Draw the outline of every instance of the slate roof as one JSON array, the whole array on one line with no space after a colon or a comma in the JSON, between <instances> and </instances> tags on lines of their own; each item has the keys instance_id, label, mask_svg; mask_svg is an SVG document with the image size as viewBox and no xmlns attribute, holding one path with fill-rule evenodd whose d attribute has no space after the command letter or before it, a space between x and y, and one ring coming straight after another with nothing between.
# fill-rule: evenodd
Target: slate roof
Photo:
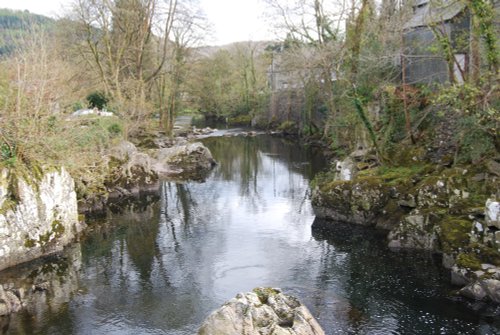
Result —
<instances>
[{"instance_id":1,"label":"slate roof","mask_svg":"<svg viewBox=\"0 0 500 335\"><path fill-rule=\"evenodd\" d=\"M421 0L417 0L414 14L408 22L404 24L404 30L426 26L433 23L444 22L451 20L464 10L465 4L461 1L454 0L448 1L444 1L444 4L438 5L435 4L431 1Z\"/></svg>"}]
</instances>

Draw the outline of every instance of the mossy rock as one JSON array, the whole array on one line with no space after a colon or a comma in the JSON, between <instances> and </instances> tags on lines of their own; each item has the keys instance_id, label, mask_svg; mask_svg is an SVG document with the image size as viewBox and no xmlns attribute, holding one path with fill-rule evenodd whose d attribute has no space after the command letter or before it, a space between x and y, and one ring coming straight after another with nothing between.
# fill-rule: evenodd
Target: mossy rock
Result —
<instances>
[{"instance_id":1,"label":"mossy rock","mask_svg":"<svg viewBox=\"0 0 500 335\"><path fill-rule=\"evenodd\" d=\"M447 216L440 223L440 233L439 235L441 246L442 251L448 254L456 253L458 250L462 249L468 245L470 241L470 232L472 224L470 220Z\"/></svg>"},{"instance_id":2,"label":"mossy rock","mask_svg":"<svg viewBox=\"0 0 500 335\"><path fill-rule=\"evenodd\" d=\"M495 265L496 266L500 266L500 252L496 249L486 246L482 244L474 243L475 244L471 244L470 249L475 252L475 253L482 263L486 263Z\"/></svg>"},{"instance_id":3,"label":"mossy rock","mask_svg":"<svg viewBox=\"0 0 500 335\"><path fill-rule=\"evenodd\" d=\"M261 288L257 288L253 289L253 291L258 297L261 302L261 303L265 304L267 303L270 296L275 295L280 293L280 291L276 289L267 287L259 287Z\"/></svg>"},{"instance_id":4,"label":"mossy rock","mask_svg":"<svg viewBox=\"0 0 500 335\"><path fill-rule=\"evenodd\" d=\"M481 261L477 255L473 253L459 253L457 257L456 262L457 266L474 271L482 269L481 268Z\"/></svg>"},{"instance_id":5,"label":"mossy rock","mask_svg":"<svg viewBox=\"0 0 500 335\"><path fill-rule=\"evenodd\" d=\"M388 153L392 160L392 163L397 166L406 166L410 167L420 162L424 161L426 154L426 150L422 147L408 146L403 144L398 146L393 147Z\"/></svg>"},{"instance_id":6,"label":"mossy rock","mask_svg":"<svg viewBox=\"0 0 500 335\"><path fill-rule=\"evenodd\" d=\"M412 186L424 178L424 176L434 171L434 167L427 165L421 165L417 163L410 166L390 166L392 167L385 166L377 168L375 174L387 183L392 186L401 185Z\"/></svg>"},{"instance_id":7,"label":"mossy rock","mask_svg":"<svg viewBox=\"0 0 500 335\"><path fill-rule=\"evenodd\" d=\"M359 178L354 181L330 181L319 185L313 193L312 204L318 216L335 220L367 225L376 224L375 220L386 204L389 199L389 188L380 178L374 177Z\"/></svg>"}]
</instances>

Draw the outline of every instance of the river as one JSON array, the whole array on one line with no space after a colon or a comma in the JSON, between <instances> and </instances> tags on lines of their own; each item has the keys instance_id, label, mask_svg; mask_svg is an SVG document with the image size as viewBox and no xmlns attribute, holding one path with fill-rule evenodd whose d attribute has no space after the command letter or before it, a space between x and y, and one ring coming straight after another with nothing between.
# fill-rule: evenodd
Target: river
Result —
<instances>
[{"instance_id":1,"label":"river","mask_svg":"<svg viewBox=\"0 0 500 335\"><path fill-rule=\"evenodd\" d=\"M62 255L46 261L36 275L45 275L44 280L54 281L53 292L43 292L31 307L3 322L3 334L193 334L207 315L237 293L259 286L280 287L287 293L297 296L306 304L328 334L500 334L499 308L468 302L451 294L455 288L449 285L449 273L443 270L437 257L426 253L394 253L387 249L383 233L369 228L338 224L330 232L310 228L315 219L309 199L311 180L326 164L319 150L303 147L292 141L263 135L255 137L210 137L203 140L219 163L205 182L161 183L158 193L144 196L137 200L111 204L106 214L89 220L90 230L79 243L70 248L71 256ZM49 271L57 271L57 276L46 278Z\"/></svg>"}]
</instances>

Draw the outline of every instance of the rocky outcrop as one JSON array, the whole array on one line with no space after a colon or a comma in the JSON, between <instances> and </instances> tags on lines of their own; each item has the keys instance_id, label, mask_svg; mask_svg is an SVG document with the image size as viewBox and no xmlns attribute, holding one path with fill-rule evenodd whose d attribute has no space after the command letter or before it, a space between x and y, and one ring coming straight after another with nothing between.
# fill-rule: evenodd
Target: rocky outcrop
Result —
<instances>
[{"instance_id":1,"label":"rocky outcrop","mask_svg":"<svg viewBox=\"0 0 500 335\"><path fill-rule=\"evenodd\" d=\"M329 219L335 222L346 222L364 225L374 225L377 218L382 212L389 199L390 191L383 179L371 178L367 178L364 176L358 176L359 171L367 168L371 166L373 162L373 158L370 154L370 150L357 150L343 160L335 161L331 172L323 176L324 181L319 180L317 187L313 188L312 198L312 202L316 216L323 219Z\"/></svg>"},{"instance_id":2,"label":"rocky outcrop","mask_svg":"<svg viewBox=\"0 0 500 335\"><path fill-rule=\"evenodd\" d=\"M122 141L117 146L113 147L105 158L109 170L105 180L105 184L109 191L111 196L136 194L139 193L140 189L145 188L151 185L155 185L158 180L159 175L155 167L156 161L147 154L139 151L133 143L126 141Z\"/></svg>"},{"instance_id":3,"label":"rocky outcrop","mask_svg":"<svg viewBox=\"0 0 500 335\"><path fill-rule=\"evenodd\" d=\"M0 172L0 270L56 252L61 251L63 247L71 242L83 228L83 223L78 221L77 202L73 179L64 168L50 170L36 167L31 173L23 173L13 169L9 170L5 169Z\"/></svg>"},{"instance_id":4,"label":"rocky outcrop","mask_svg":"<svg viewBox=\"0 0 500 335\"><path fill-rule=\"evenodd\" d=\"M425 213L415 208L409 215L405 216L400 224L394 229L390 231L388 235L389 245L390 248L398 249L402 248L407 249L436 250L439 242L439 234L438 227L436 224L440 217L430 212Z\"/></svg>"},{"instance_id":5,"label":"rocky outcrop","mask_svg":"<svg viewBox=\"0 0 500 335\"><path fill-rule=\"evenodd\" d=\"M82 183L83 195L80 199L79 210L83 212L102 209L109 199L132 196L157 190L159 180L164 179L203 180L214 166L215 162L209 150L200 143L189 143L182 138L169 148L151 149L142 152L131 142L123 141L109 150L108 154L104 156L104 167L102 173L104 180L100 185L94 186L94 190L85 189L93 183Z\"/></svg>"},{"instance_id":6,"label":"rocky outcrop","mask_svg":"<svg viewBox=\"0 0 500 335\"><path fill-rule=\"evenodd\" d=\"M363 225L373 225L386 204L389 196L388 190L382 181L375 181L359 178L353 181L334 181L324 184L313 190L312 201L315 213L317 217L330 219L336 222L348 222Z\"/></svg>"},{"instance_id":7,"label":"rocky outcrop","mask_svg":"<svg viewBox=\"0 0 500 335\"><path fill-rule=\"evenodd\" d=\"M300 303L296 298L283 294L279 289L263 288L258 288L249 293L241 293L236 296L210 315L204 322L198 332L199 335L233 335L237 334L254 335L324 335L324 332L305 306Z\"/></svg>"},{"instance_id":8,"label":"rocky outcrop","mask_svg":"<svg viewBox=\"0 0 500 335\"><path fill-rule=\"evenodd\" d=\"M338 221L380 227L388 230L388 246L394 249L415 249L443 253L443 266L452 270L453 283L465 287L460 290L460 294L477 299L498 302L497 291L500 278L496 278L496 270L500 265L500 223L499 180L492 163L488 162L486 166L463 168L456 167L450 168L414 163L405 166L361 169L361 162L354 160L358 172L352 180L341 177L342 164L332 165L332 171L316 179L312 197L313 208L318 217L331 220L329 224L334 224ZM483 266L494 267L484 271Z\"/></svg>"}]
</instances>

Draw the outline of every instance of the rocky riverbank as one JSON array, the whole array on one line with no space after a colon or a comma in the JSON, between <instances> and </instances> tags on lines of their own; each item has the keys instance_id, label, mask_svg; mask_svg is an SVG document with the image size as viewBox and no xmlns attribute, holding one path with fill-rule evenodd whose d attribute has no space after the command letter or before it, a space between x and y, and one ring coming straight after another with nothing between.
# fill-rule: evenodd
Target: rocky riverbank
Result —
<instances>
[{"instance_id":1,"label":"rocky riverbank","mask_svg":"<svg viewBox=\"0 0 500 335\"><path fill-rule=\"evenodd\" d=\"M141 150L131 142L123 141L112 147L102 159L103 168L100 175L95 177L98 182L93 182L94 189L87 189L84 197L77 197L74 180L65 169L32 164L29 166L21 165L0 170L0 270L58 253L78 237L85 227L82 217L77 214L103 209L111 199L124 198L155 190L160 180L203 180L212 168L216 164L209 150L199 142L192 143L180 138L166 146L153 149ZM0 316L16 312L21 308L29 305L31 300L25 296L41 290L34 284L29 289L4 281L0 276ZM81 188L85 184L85 180L77 180Z\"/></svg>"},{"instance_id":2,"label":"rocky riverbank","mask_svg":"<svg viewBox=\"0 0 500 335\"><path fill-rule=\"evenodd\" d=\"M368 152L355 152L345 159L335 163L331 171L315 179L312 201L317 217L329 219L328 223L343 222L372 226L388 230L388 245L395 250L402 249L418 249L443 254L443 266L451 270L452 283L463 287L459 291L461 295L480 300L488 300L500 304L500 218L499 213L500 165L498 160L492 159L476 166L450 167L428 163L419 152L414 152L407 164L390 167L378 166Z\"/></svg>"}]
</instances>

